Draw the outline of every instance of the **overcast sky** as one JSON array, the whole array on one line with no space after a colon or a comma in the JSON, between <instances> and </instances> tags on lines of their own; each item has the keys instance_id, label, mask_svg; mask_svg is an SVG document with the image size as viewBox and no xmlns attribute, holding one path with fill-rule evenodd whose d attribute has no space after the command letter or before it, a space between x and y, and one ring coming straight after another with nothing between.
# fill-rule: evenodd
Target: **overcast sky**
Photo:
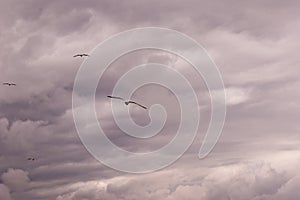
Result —
<instances>
[{"instance_id":1,"label":"overcast sky","mask_svg":"<svg viewBox=\"0 0 300 200\"><path fill-rule=\"evenodd\" d=\"M300 177L298 171L300 164L300 137L299 133L300 101L300 81L298 77L300 72L300 16L299 11L300 1L259 0L187 1L155 0L151 1L139 0L120 1L112 0L0 0L0 82L16 82L16 87L0 86L0 200L80 200L84 199L95 200L164 200L200 200L279 200L283 199L298 200L300 193ZM174 164L157 172L139 175L118 172L105 166L96 160L87 151L78 137L72 115L72 92L75 76L84 58L72 58L75 53L89 53L98 44L114 34L133 28L155 26L169 28L182 32L193 38L205 48L218 67L223 77L227 96L227 115L225 125L219 142L207 158L199 161L197 154L210 120L210 101L208 92L201 76L197 75L190 64L172 54L157 50L143 50L130 53L113 62L99 83L96 98L97 116L108 138L117 145L129 151L136 152L153 151L163 146L174 137L180 120L178 103L172 93L165 88L154 85L148 85L137 90L132 97L148 106L157 103L165 106L168 116L165 126L159 135L147 140L137 140L123 134L113 120L109 99L104 97L111 93L115 83L122 74L138 64L153 62L168 64L183 74L191 83L198 97L201 116L200 126L197 137L185 155ZM140 125L147 125L149 121L148 113L131 105L130 110L134 121ZM36 157L36 161L27 161L28 156Z\"/></svg>"}]
</instances>

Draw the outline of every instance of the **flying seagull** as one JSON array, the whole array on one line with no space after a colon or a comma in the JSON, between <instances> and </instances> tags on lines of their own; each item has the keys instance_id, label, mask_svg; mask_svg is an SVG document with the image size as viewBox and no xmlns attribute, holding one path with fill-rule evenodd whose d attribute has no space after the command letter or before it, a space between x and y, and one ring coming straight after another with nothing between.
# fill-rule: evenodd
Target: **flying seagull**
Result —
<instances>
[{"instance_id":1,"label":"flying seagull","mask_svg":"<svg viewBox=\"0 0 300 200\"><path fill-rule=\"evenodd\" d=\"M28 157L27 160L33 161L37 160L33 157Z\"/></svg>"},{"instance_id":2,"label":"flying seagull","mask_svg":"<svg viewBox=\"0 0 300 200\"><path fill-rule=\"evenodd\" d=\"M86 54L77 54L72 57L88 57L90 55Z\"/></svg>"},{"instance_id":3,"label":"flying seagull","mask_svg":"<svg viewBox=\"0 0 300 200\"><path fill-rule=\"evenodd\" d=\"M131 100L127 101L125 101L122 97L118 97L109 95L107 97L109 98L116 99L124 101L125 105L134 104L139 106L145 109L146 109L148 108L136 102Z\"/></svg>"},{"instance_id":4,"label":"flying seagull","mask_svg":"<svg viewBox=\"0 0 300 200\"><path fill-rule=\"evenodd\" d=\"M10 83L7 82L3 83L3 85L12 86L16 86L16 84L14 83Z\"/></svg>"}]
</instances>

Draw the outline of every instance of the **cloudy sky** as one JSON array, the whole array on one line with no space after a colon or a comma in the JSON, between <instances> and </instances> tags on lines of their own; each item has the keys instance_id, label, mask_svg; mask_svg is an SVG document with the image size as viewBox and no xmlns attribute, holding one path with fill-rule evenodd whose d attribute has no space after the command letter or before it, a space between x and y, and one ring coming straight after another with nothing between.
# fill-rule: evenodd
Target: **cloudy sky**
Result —
<instances>
[{"instance_id":1,"label":"cloudy sky","mask_svg":"<svg viewBox=\"0 0 300 200\"><path fill-rule=\"evenodd\" d=\"M283 199L296 200L300 195L300 177L298 171L300 164L299 120L300 114L300 81L298 77L300 72L300 28L299 1L261 0L188 1L155 0L151 1L139 0L120 1L112 0L0 0L0 82L16 82L16 87L0 86L0 200L85 200L137 200L141 199L194 200L279 200ZM193 38L205 48L218 67L223 77L227 96L227 112L226 121L220 140L209 156L202 160L198 159L197 155L210 119L210 99L203 79L196 74L192 66L177 56L158 50L144 50L133 52L123 56L110 65L98 85L96 97L96 110L98 118L108 138L114 143L124 149L134 152L147 152L156 150L163 146L174 137L180 120L180 111L175 97L168 89L155 85L149 85L139 88L132 97L148 106L158 103L164 106L169 115L165 125L159 135L146 140L135 139L123 134L113 119L109 100L104 97L111 93L117 80L127 71L136 65L152 62L167 64L180 72L190 81L198 97L201 120L197 137L184 156L172 165L159 171L140 175L119 172L101 164L85 149L78 136L72 116L72 90L77 71L84 60L83 58L72 58L75 53L89 53L98 44L114 34L133 28L152 26L169 28L182 32ZM136 123L143 126L149 123L149 113L130 105L131 116ZM36 157L36 161L27 161L28 156Z\"/></svg>"}]
</instances>

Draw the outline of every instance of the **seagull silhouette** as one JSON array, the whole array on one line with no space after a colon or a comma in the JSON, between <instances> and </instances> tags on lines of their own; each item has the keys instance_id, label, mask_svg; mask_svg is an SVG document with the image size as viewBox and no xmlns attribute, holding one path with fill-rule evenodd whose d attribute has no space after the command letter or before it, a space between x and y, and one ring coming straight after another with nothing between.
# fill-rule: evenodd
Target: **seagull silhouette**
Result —
<instances>
[{"instance_id":1,"label":"seagull silhouette","mask_svg":"<svg viewBox=\"0 0 300 200\"><path fill-rule=\"evenodd\" d=\"M28 157L27 160L33 161L37 160L33 157Z\"/></svg>"},{"instance_id":2,"label":"seagull silhouette","mask_svg":"<svg viewBox=\"0 0 300 200\"><path fill-rule=\"evenodd\" d=\"M77 54L72 57L88 57L90 55L86 54Z\"/></svg>"},{"instance_id":3,"label":"seagull silhouette","mask_svg":"<svg viewBox=\"0 0 300 200\"><path fill-rule=\"evenodd\" d=\"M109 98L116 99L124 101L125 105L134 104L139 106L145 109L146 109L148 108L136 102L131 100L125 101L124 98L115 96L108 95L107 97Z\"/></svg>"},{"instance_id":4,"label":"seagull silhouette","mask_svg":"<svg viewBox=\"0 0 300 200\"><path fill-rule=\"evenodd\" d=\"M16 86L16 84L14 83L10 83L7 82L3 83L3 85L12 86Z\"/></svg>"}]
</instances>

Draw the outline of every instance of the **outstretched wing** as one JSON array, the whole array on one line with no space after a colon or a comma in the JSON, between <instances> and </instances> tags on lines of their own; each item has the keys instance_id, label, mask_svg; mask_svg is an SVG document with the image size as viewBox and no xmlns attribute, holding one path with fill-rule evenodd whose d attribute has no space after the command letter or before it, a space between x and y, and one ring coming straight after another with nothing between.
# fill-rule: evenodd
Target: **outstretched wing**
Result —
<instances>
[{"instance_id":1,"label":"outstretched wing","mask_svg":"<svg viewBox=\"0 0 300 200\"><path fill-rule=\"evenodd\" d=\"M136 102L132 101L128 101L128 104L133 103L131 104L135 104L145 109L146 109L148 108Z\"/></svg>"},{"instance_id":2,"label":"outstretched wing","mask_svg":"<svg viewBox=\"0 0 300 200\"><path fill-rule=\"evenodd\" d=\"M88 54L77 54L72 57L77 57L90 56Z\"/></svg>"},{"instance_id":3,"label":"outstretched wing","mask_svg":"<svg viewBox=\"0 0 300 200\"><path fill-rule=\"evenodd\" d=\"M121 97L118 97L109 95L106 97L110 98L122 100L124 101L125 100Z\"/></svg>"},{"instance_id":4,"label":"outstretched wing","mask_svg":"<svg viewBox=\"0 0 300 200\"><path fill-rule=\"evenodd\" d=\"M3 85L13 86L17 86L16 85L15 83L10 83L7 82L3 83Z\"/></svg>"}]
</instances>

